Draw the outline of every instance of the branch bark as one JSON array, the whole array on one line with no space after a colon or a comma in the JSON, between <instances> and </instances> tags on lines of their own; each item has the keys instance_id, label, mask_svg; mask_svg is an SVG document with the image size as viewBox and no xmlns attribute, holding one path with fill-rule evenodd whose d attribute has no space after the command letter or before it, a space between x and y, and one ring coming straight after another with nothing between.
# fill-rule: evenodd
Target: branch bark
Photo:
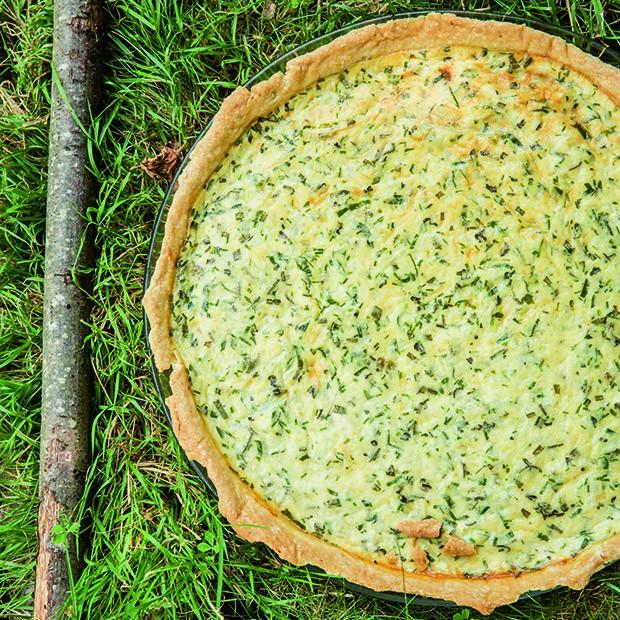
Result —
<instances>
[{"instance_id":1,"label":"branch bark","mask_svg":"<svg viewBox=\"0 0 620 620\"><path fill-rule=\"evenodd\" d=\"M85 476L90 458L90 415L92 388L90 361L84 341L89 307L83 268L91 264L92 253L86 230L85 210L94 200L94 180L87 170L88 144L84 130L89 128L93 105L98 96L101 35L101 11L97 0L55 0L54 9L53 79L50 126L44 293L43 376L39 494L38 552L35 591L35 619L42 620L56 618L66 598L71 578L81 569L75 536L54 537L54 528L74 516L75 508L83 493Z\"/></svg>"}]
</instances>

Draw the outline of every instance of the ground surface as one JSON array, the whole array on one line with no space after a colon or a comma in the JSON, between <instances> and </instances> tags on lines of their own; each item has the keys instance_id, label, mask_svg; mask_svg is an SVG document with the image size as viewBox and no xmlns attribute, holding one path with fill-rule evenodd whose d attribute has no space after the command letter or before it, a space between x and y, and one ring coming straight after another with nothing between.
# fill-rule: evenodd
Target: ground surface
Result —
<instances>
[{"instance_id":1,"label":"ground surface","mask_svg":"<svg viewBox=\"0 0 620 620\"><path fill-rule=\"evenodd\" d=\"M216 505L187 465L161 412L149 373L142 333L140 301L144 268L152 223L167 182L148 177L139 164L157 153L163 144L175 143L184 153L227 93L274 57L309 38L370 15L415 8L466 8L526 15L551 23L560 23L616 46L620 35L620 1L526 0L442 2L400 2L216 0L184 3L170 0L110 0L106 6L105 110L95 119L92 132L92 168L101 186L98 199L89 212L100 257L94 276L91 348L96 377L96 407L92 435L94 458L79 516L66 527L88 529L85 572L74 582L66 613L71 618L284 618L307 619L383 618L461 620L479 616L466 610L439 610L384 602L351 593L342 582L284 565L264 547L240 542L220 520ZM36 535L37 442L40 395L42 275L52 11L51 1L0 0L0 498L0 618L31 617ZM500 610L492 616L498 620L620 619L620 569L611 567L597 575L584 593L561 591Z\"/></svg>"}]
</instances>

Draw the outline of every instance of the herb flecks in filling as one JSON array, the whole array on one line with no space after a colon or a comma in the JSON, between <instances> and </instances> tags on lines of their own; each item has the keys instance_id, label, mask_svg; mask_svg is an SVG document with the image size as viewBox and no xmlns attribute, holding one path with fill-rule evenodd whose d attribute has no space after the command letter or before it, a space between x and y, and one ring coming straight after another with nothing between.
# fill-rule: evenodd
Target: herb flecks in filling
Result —
<instances>
[{"instance_id":1,"label":"herb flecks in filling","mask_svg":"<svg viewBox=\"0 0 620 620\"><path fill-rule=\"evenodd\" d=\"M442 537L416 540L415 547L435 572L477 574L534 569L553 559L570 556L618 531L620 397L619 112L588 80L546 60L465 48L395 54L358 65L303 92L246 132L208 183L196 208L178 268L174 297L173 336L190 376L197 404L231 466L262 495L315 535L378 560L401 555L408 571L417 564L398 523L432 518L442 523ZM441 550L451 536L475 546L476 554L453 557Z\"/></svg>"}]
</instances>

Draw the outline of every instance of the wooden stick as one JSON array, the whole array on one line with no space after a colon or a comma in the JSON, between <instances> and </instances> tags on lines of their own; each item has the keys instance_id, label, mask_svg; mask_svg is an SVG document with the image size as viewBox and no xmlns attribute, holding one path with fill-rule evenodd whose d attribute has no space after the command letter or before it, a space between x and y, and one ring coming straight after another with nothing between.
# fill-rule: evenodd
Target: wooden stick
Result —
<instances>
[{"instance_id":1,"label":"wooden stick","mask_svg":"<svg viewBox=\"0 0 620 620\"><path fill-rule=\"evenodd\" d=\"M91 262L91 247L86 235L85 211L94 201L94 181L86 169L88 158L86 134L99 86L101 12L97 0L54 0L53 80L50 127L44 292L43 363L42 415L39 490L38 552L35 591L35 619L42 620L56 618L67 596L71 579L78 574L81 564L74 534L59 538L57 528L73 518L76 506L84 490L84 480L90 457L90 415L92 391L90 360L84 344L89 307L85 280L81 275Z\"/></svg>"}]
</instances>

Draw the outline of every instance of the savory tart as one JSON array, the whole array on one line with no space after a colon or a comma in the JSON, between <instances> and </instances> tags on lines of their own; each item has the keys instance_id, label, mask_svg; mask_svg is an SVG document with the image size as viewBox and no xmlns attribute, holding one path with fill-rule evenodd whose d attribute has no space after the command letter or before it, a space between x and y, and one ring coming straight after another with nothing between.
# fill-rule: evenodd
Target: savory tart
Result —
<instances>
[{"instance_id":1,"label":"savory tart","mask_svg":"<svg viewBox=\"0 0 620 620\"><path fill-rule=\"evenodd\" d=\"M150 340L158 369L171 369L169 405L177 437L189 456L204 465L218 492L220 510L241 537L266 543L289 562L313 564L375 590L401 591L452 600L486 613L526 592L557 586L583 587L592 573L620 555L620 72L556 38L522 26L433 14L363 27L287 64L287 69L248 90L240 87L224 102L181 175L167 220L161 253L144 302L151 325Z\"/></svg>"}]
</instances>

